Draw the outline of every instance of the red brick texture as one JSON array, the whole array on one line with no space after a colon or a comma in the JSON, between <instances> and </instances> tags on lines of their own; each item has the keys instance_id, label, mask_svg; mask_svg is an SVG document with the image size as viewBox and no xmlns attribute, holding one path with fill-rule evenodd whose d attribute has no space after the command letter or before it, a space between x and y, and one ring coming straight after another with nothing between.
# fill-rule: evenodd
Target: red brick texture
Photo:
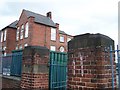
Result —
<instances>
[{"instance_id":1,"label":"red brick texture","mask_svg":"<svg viewBox=\"0 0 120 90\"><path fill-rule=\"evenodd\" d=\"M69 54L68 71L68 88L73 89L90 90L91 87L91 90L96 89L94 90L99 89L108 89L112 88L111 73L110 58L110 54L108 50L108 52L104 52L104 48L103 47L99 47L95 48L82 48L72 51L69 52L74 54ZM114 71L115 69L115 62L114 64ZM116 79L115 81L115 88L116 86ZM115 75L114 79L116 77ZM73 63L74 61L74 65ZM115 73L116 75L116 72Z\"/></svg>"},{"instance_id":2,"label":"red brick texture","mask_svg":"<svg viewBox=\"0 0 120 90\"><path fill-rule=\"evenodd\" d=\"M68 89L75 90L102 90L104 89L111 90L112 86L112 74L111 70L110 55L110 50L109 46L112 45L114 48L114 41L108 37L104 35L98 34L83 34L85 35L80 35L75 37L72 41L70 41L68 46L69 50L68 55L68 81L67 83ZM114 73L114 88L116 88L116 70L115 59L115 55L113 52Z\"/></svg>"},{"instance_id":3,"label":"red brick texture","mask_svg":"<svg viewBox=\"0 0 120 90\"><path fill-rule=\"evenodd\" d=\"M5 52L9 54L9 52L10 54L12 50L15 50L16 42L16 29L8 27L6 28L0 32L3 32L4 34L5 30L7 30L6 37L6 41L1 42L2 46L2 48L5 47L6 47L6 48Z\"/></svg>"},{"instance_id":4,"label":"red brick texture","mask_svg":"<svg viewBox=\"0 0 120 90\"><path fill-rule=\"evenodd\" d=\"M17 27L20 27L20 32L21 30L21 26L26 24L28 21L29 25L29 34L28 38L19 39L16 43L17 46L22 45L22 46L24 50L24 44L26 44L26 43L30 46L44 46L48 48L49 50L50 48L50 46L56 46L56 51L60 51L60 47L63 46L65 48L65 52L67 52L67 39L68 37L72 38L72 36L65 34L59 34L59 24L56 23L56 40L54 41L51 40L51 27L49 26L34 22L35 17L34 19L34 17L29 17L28 19L26 15L23 11L20 17L19 21L17 25ZM65 40L64 41L66 42L60 42L60 35L64 36ZM23 33L25 34L25 30Z\"/></svg>"},{"instance_id":5,"label":"red brick texture","mask_svg":"<svg viewBox=\"0 0 120 90\"><path fill-rule=\"evenodd\" d=\"M16 29L10 28L8 28L7 31L6 43L7 45L6 44L7 49L6 47L6 53L11 53L12 50L15 50L16 45L15 41L16 43Z\"/></svg>"},{"instance_id":6,"label":"red brick texture","mask_svg":"<svg viewBox=\"0 0 120 90\"><path fill-rule=\"evenodd\" d=\"M27 47L23 52L23 57L22 72L21 87L21 88L32 89L48 89L49 85L49 78L48 74L49 76L48 66L49 54L49 50L45 48L41 47Z\"/></svg>"},{"instance_id":7,"label":"red brick texture","mask_svg":"<svg viewBox=\"0 0 120 90\"><path fill-rule=\"evenodd\" d=\"M22 76L22 83L21 84L22 88L26 88L31 89L29 88L38 89L48 89L48 84L49 86L48 81L48 74L41 74L43 73L39 74L33 74L23 73Z\"/></svg>"}]
</instances>

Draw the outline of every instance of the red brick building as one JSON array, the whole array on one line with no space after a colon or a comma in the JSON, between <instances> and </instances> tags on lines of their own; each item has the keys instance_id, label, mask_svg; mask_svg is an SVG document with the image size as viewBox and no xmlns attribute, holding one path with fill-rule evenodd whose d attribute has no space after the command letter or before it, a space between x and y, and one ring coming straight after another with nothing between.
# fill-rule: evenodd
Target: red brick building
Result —
<instances>
[{"instance_id":1,"label":"red brick building","mask_svg":"<svg viewBox=\"0 0 120 90\"><path fill-rule=\"evenodd\" d=\"M11 51L15 49L16 43L15 36L16 38L16 25L18 21L14 21L14 22L4 28L0 31L0 51L5 54L10 53L11 53Z\"/></svg>"},{"instance_id":2,"label":"red brick building","mask_svg":"<svg viewBox=\"0 0 120 90\"><path fill-rule=\"evenodd\" d=\"M11 44L12 46L13 47L6 52L6 53L10 53L12 51L10 50L24 49L24 47L29 46L44 46L51 50L56 51L66 52L67 50L67 42L73 38L72 36L67 34L63 31L60 31L59 29L59 25L58 23L54 23L52 19L52 13L50 12L47 13L46 16L35 13L27 10L23 10L17 23L15 27L16 28L11 28L14 30L11 30L11 37L8 37L8 35L6 35L6 38L10 39L8 43L7 41L8 46L6 46L2 41L2 47L6 47L6 48L10 46ZM1 32L1 39L3 39L4 35L3 36ZM3 29L2 31L4 32ZM14 43L12 44L9 43Z\"/></svg>"}]
</instances>

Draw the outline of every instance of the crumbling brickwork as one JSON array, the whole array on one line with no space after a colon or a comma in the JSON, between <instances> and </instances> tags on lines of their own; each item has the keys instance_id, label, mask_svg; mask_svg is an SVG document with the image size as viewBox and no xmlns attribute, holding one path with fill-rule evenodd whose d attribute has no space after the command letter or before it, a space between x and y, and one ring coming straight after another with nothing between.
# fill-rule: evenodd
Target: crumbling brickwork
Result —
<instances>
[{"instance_id":1,"label":"crumbling brickwork","mask_svg":"<svg viewBox=\"0 0 120 90\"><path fill-rule=\"evenodd\" d=\"M69 43L68 68L68 89L73 90L96 90L111 89L112 87L112 75L111 71L110 56L110 50L109 46L112 45L114 48L114 41L108 37L104 35L98 34L83 34L85 35L81 35L77 36L71 41ZM114 58L113 59L114 65L114 71L115 69L115 58ZM115 80L114 78L114 84L116 88L116 78ZM114 72L114 75L117 75L116 74L116 72ZM115 76L113 77L115 78L117 76ZM113 56L114 57L114 54L113 52Z\"/></svg>"},{"instance_id":2,"label":"crumbling brickwork","mask_svg":"<svg viewBox=\"0 0 120 90\"><path fill-rule=\"evenodd\" d=\"M49 50L47 48L43 47L35 46L37 47L33 46L28 46L23 52L23 57L22 72L22 77L21 84L21 88L32 89L48 89L49 82L49 78L48 74L49 76L48 66L49 54Z\"/></svg>"}]
</instances>

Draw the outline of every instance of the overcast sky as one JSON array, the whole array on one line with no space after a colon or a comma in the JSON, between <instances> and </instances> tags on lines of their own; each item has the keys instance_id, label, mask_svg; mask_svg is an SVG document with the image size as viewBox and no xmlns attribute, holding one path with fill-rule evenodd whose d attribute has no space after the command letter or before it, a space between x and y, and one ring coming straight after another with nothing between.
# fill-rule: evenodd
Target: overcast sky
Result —
<instances>
[{"instance_id":1,"label":"overcast sky","mask_svg":"<svg viewBox=\"0 0 120 90\"><path fill-rule=\"evenodd\" d=\"M110 37L116 41L116 45L117 44L118 32L118 1L120 0L16 0L12 1L6 0L1 0L0 3L0 29L4 28L7 25L16 20L18 20L23 9L29 10L43 15L47 15L45 14L49 11L53 12L52 13L52 18L55 23L59 23L60 25L60 30L62 30L69 34L74 35L82 34L87 33L99 33L104 34Z\"/></svg>"}]
</instances>

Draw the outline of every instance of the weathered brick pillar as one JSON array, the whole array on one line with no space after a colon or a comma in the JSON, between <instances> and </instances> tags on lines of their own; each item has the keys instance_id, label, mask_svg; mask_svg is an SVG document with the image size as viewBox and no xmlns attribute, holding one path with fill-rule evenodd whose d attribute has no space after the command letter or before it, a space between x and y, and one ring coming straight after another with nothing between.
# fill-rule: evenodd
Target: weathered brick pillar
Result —
<instances>
[{"instance_id":1,"label":"weathered brick pillar","mask_svg":"<svg viewBox=\"0 0 120 90\"><path fill-rule=\"evenodd\" d=\"M49 76L48 65L49 55L49 51L48 49L44 47L34 46L29 46L25 48L23 52L22 70L21 88L32 89L48 89L49 82L49 78L48 74Z\"/></svg>"},{"instance_id":2,"label":"weathered brick pillar","mask_svg":"<svg viewBox=\"0 0 120 90\"><path fill-rule=\"evenodd\" d=\"M69 42L68 47L69 51L68 52L68 81L67 86L68 84L68 89L75 90L73 89L78 90L78 89L81 90L102 90L104 89L111 90L112 86L112 76L111 72L110 55L110 50L109 46L112 45L114 49L114 41L110 38L104 35L100 34L84 34L82 35L75 36L75 38ZM116 72L115 72L114 73L115 76L114 77L115 79L114 82L116 88ZM113 59L114 65L114 71L115 71L115 58L114 58ZM113 56L114 57L114 54L113 52Z\"/></svg>"}]
</instances>

